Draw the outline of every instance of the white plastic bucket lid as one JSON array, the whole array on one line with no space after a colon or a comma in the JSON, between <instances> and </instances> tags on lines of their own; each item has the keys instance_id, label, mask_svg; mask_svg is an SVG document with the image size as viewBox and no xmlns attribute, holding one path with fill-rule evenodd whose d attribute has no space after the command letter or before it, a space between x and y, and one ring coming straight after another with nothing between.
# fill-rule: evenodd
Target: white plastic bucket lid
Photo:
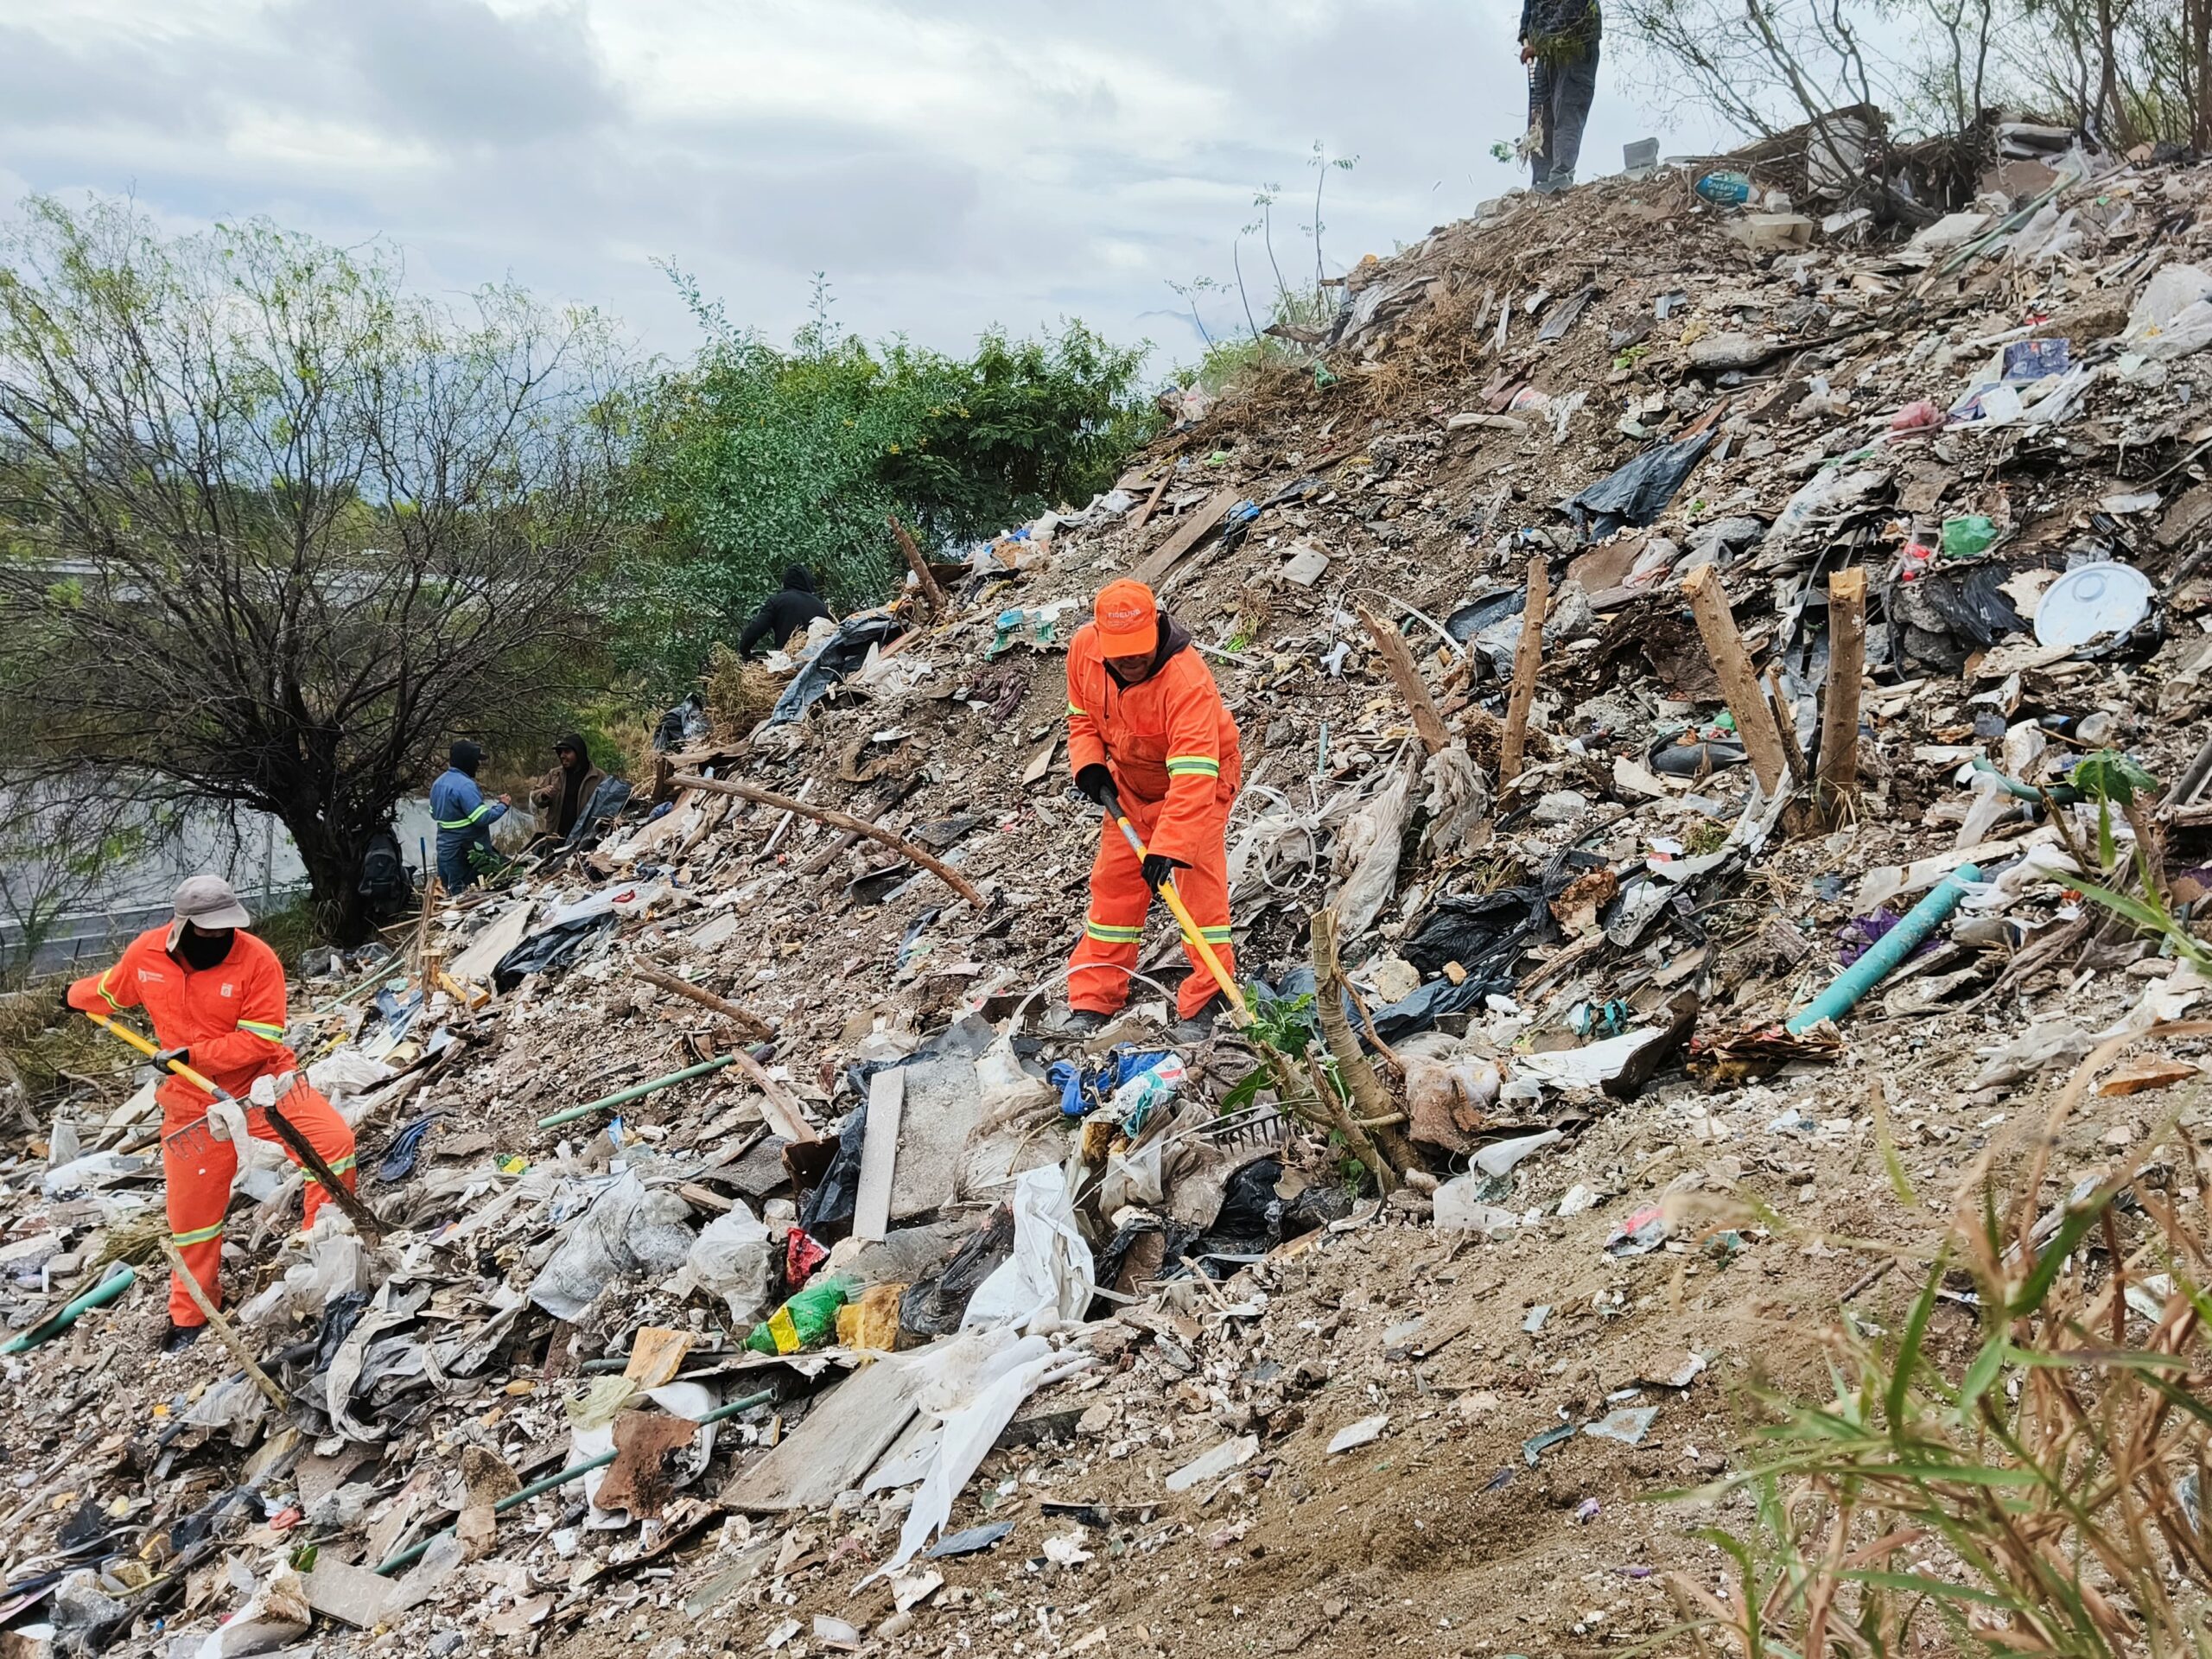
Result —
<instances>
[{"instance_id":1,"label":"white plastic bucket lid","mask_svg":"<svg viewBox=\"0 0 2212 1659\"><path fill-rule=\"evenodd\" d=\"M2110 561L2080 566L2063 574L2045 592L2035 613L2034 632L2038 643L2047 646L2077 646L2100 636L2124 633L2144 620L2150 612L2154 592L2151 580L2133 567Z\"/></svg>"}]
</instances>

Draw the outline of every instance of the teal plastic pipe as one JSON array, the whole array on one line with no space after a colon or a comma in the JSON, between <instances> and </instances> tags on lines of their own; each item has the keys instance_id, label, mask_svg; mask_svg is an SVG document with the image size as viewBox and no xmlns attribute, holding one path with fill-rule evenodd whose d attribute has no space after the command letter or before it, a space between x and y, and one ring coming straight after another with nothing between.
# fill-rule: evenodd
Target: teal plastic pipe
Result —
<instances>
[{"instance_id":1,"label":"teal plastic pipe","mask_svg":"<svg viewBox=\"0 0 2212 1659\"><path fill-rule=\"evenodd\" d=\"M1787 1022L1785 1029L1789 1035L1799 1035L1824 1021L1840 1019L1950 917L1965 894L1967 886L1980 881L1980 869L1969 862L1953 872L1848 968L1843 970L1805 1009Z\"/></svg>"},{"instance_id":2,"label":"teal plastic pipe","mask_svg":"<svg viewBox=\"0 0 2212 1659\"><path fill-rule=\"evenodd\" d=\"M136 1281L136 1268L123 1263L97 1286L70 1302L48 1319L16 1336L0 1348L0 1355L15 1355L42 1344L71 1326L84 1313L113 1301Z\"/></svg>"},{"instance_id":3,"label":"teal plastic pipe","mask_svg":"<svg viewBox=\"0 0 2212 1659\"><path fill-rule=\"evenodd\" d=\"M715 1072L734 1063L737 1056L734 1054L717 1058L653 1080L636 1084L584 1104L565 1109L539 1119L538 1128L551 1128L623 1104L678 1083Z\"/></svg>"},{"instance_id":4,"label":"teal plastic pipe","mask_svg":"<svg viewBox=\"0 0 2212 1659\"><path fill-rule=\"evenodd\" d=\"M612 1463L618 1453L612 1451L551 1474L493 1503L493 1513L502 1513ZM452 1533L453 1528L445 1528L387 1560L374 1570L380 1575L388 1575L414 1563L433 1543ZM723 1406L696 1420L702 1425L716 1422L773 1400L775 1390L770 1388Z\"/></svg>"}]
</instances>

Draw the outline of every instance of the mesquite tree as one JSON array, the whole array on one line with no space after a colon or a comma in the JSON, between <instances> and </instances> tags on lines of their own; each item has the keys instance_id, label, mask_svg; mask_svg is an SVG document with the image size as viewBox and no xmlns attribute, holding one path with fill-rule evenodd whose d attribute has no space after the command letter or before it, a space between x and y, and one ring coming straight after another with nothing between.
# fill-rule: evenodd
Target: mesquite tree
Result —
<instances>
[{"instance_id":1,"label":"mesquite tree","mask_svg":"<svg viewBox=\"0 0 2212 1659\"><path fill-rule=\"evenodd\" d=\"M497 743L587 677L593 635L579 599L588 576L624 544L625 362L613 331L594 313L550 311L512 288L486 289L456 308L408 294L389 250L342 251L257 223L167 240L130 205L32 199L0 245L0 766L19 777L110 769L161 789L274 813L297 842L325 932L351 941L365 925L356 891L363 849L400 798L425 786L450 738L467 734Z\"/></svg>"}]
</instances>

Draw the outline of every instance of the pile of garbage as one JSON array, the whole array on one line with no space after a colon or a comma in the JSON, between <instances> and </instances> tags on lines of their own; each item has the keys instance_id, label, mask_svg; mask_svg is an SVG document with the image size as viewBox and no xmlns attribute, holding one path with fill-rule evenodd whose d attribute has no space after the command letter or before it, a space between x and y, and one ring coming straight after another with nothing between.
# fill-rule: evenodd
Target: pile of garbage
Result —
<instances>
[{"instance_id":1,"label":"pile of garbage","mask_svg":"<svg viewBox=\"0 0 2212 1659\"><path fill-rule=\"evenodd\" d=\"M152 1094L90 1083L0 1156L0 1322L8 1331L0 1655L391 1651L835 1652L1340 1650L1354 1641L1557 1650L1669 1629L1665 1570L1719 1584L1700 1503L1635 1503L1724 1470L1739 1431L1724 1383L1818 1364L1818 1320L1885 1287L1864 1240L1910 1243L1942 1220L1897 1201L1891 1169L1936 1192L2099 1045L2131 1038L2051 1166L2063 1191L2190 1097L2202 1042L2169 1032L2208 992L2212 524L2212 170L2067 149L1992 165L1970 207L1913 229L1860 207L1810 219L1761 181L1768 146L1736 193L1681 168L1500 204L1355 273L1312 365L1217 401L1178 398L1175 427L1099 500L914 569L895 603L819 631L741 729L714 725L715 689L670 712L658 765L591 845L423 914L385 953L296 987L289 1040L359 1134L369 1231L329 1206L299 1235L297 1172L246 1156L228 1232L231 1338L156 1360L161 1197ZM1061 980L1099 827L1066 780L1061 652L1099 585L1135 574L1195 635L1242 728L1248 768L1230 836L1233 914L1249 1009L1198 1043L1169 1039L1180 943L1156 913L1129 1012L1096 1034L1067 1030Z\"/></svg>"}]
</instances>

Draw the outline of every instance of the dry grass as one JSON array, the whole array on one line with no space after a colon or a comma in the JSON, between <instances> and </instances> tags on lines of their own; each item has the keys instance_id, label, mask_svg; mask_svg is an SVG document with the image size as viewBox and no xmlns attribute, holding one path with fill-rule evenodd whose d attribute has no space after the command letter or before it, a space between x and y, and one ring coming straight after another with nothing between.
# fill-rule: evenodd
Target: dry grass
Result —
<instances>
[{"instance_id":1,"label":"dry grass","mask_svg":"<svg viewBox=\"0 0 2212 1659\"><path fill-rule=\"evenodd\" d=\"M2212 1655L2212 1546L2199 1527L2212 1418L2212 1257L2206 1249L2212 1193L2192 1139L2171 1120L2092 1190L2043 1204L2052 1149L2097 1073L2135 1039L2117 1039L2088 1057L2031 1142L1993 1146L1967 1172L1948 1213L1944 1241L1899 1332L1847 1323L1832 1338L1833 1397L1814 1403L1767 1391L1760 1458L1701 1497L1751 1496L1757 1521L1747 1530L1704 1535L1732 1560L1736 1583L1719 1589L1678 1573L1669 1582L1685 1620L1665 1641L1707 1655L1802 1656L1945 1652L2107 1656ZM1929 1332L1947 1299L1975 1313L1978 1341L1948 1364L1936 1359ZM2145 1036L2176 1038L2212 1033L2212 1022L2158 1027Z\"/></svg>"}]
</instances>

